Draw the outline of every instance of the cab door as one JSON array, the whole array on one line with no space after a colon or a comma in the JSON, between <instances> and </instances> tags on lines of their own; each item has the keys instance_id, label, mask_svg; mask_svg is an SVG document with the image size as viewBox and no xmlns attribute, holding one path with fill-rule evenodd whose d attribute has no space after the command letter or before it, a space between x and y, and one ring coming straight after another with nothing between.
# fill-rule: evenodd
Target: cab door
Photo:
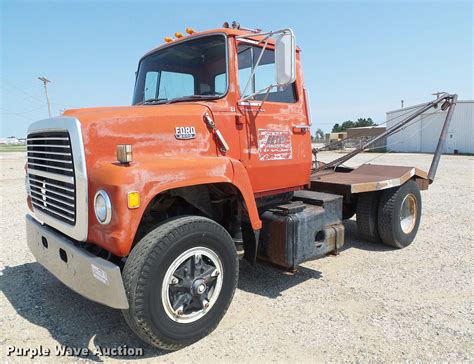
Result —
<instances>
[{"instance_id":1,"label":"cab door","mask_svg":"<svg viewBox=\"0 0 474 364\"><path fill-rule=\"evenodd\" d=\"M253 188L256 193L262 195L287 191L301 188L309 182L311 163L311 139L303 92L299 93L297 81L289 86L274 88L269 92L263 91L250 99L237 102L237 111L241 126L240 131L241 159L246 168ZM238 53L238 80L241 98L263 89L271 84L275 84L275 57L273 49L265 49L258 66L250 79L252 71L262 51L262 47L244 42L239 42L237 47Z\"/></svg>"}]
</instances>

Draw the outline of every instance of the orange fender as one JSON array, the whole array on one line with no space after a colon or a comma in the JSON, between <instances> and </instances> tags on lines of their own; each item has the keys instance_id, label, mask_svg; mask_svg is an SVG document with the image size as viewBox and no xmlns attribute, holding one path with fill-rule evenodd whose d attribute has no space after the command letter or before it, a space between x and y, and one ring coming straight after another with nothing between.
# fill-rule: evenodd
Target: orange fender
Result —
<instances>
[{"instance_id":1,"label":"orange fender","mask_svg":"<svg viewBox=\"0 0 474 364\"><path fill-rule=\"evenodd\" d=\"M238 161L230 158L216 157L197 157L181 158L173 157L165 158L148 156L128 165L124 165L107 161L98 161L89 172L89 219L88 240L119 256L125 256L129 254L137 230L145 210L148 205L156 195L168 190L181 187L214 183L229 183L234 185L240 192L245 202L253 230L260 230L261 224L253 192L244 166ZM109 224L105 225L99 224L95 217L93 204L95 193L100 189L106 190L111 200L112 206L112 218ZM139 191L141 202L139 207L135 209L128 209L127 192Z\"/></svg>"}]
</instances>

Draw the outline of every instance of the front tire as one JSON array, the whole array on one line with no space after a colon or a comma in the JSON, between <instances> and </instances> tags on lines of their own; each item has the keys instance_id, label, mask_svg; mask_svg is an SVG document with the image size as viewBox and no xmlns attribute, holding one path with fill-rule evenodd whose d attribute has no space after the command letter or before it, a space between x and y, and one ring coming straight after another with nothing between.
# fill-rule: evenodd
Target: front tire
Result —
<instances>
[{"instance_id":1,"label":"front tire","mask_svg":"<svg viewBox=\"0 0 474 364\"><path fill-rule=\"evenodd\" d=\"M123 279L130 307L123 312L126 321L134 332L143 340L156 347L167 350L176 350L195 342L212 332L216 328L229 306L236 288L238 276L238 257L233 240L224 228L210 219L196 216L186 216L167 221L148 234L135 246L126 262L123 273Z\"/></svg>"},{"instance_id":2,"label":"front tire","mask_svg":"<svg viewBox=\"0 0 474 364\"><path fill-rule=\"evenodd\" d=\"M378 211L378 229L382 240L384 244L400 249L406 247L411 244L415 237L420 224L422 205L420 191L415 181L411 180L401 186L384 191L381 196Z\"/></svg>"}]
</instances>

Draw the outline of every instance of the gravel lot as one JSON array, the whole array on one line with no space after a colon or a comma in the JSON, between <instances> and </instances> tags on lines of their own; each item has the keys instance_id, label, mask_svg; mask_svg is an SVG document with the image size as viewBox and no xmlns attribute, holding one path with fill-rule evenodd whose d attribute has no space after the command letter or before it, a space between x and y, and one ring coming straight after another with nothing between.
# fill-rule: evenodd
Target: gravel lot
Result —
<instances>
[{"instance_id":1,"label":"gravel lot","mask_svg":"<svg viewBox=\"0 0 474 364\"><path fill-rule=\"evenodd\" d=\"M64 345L73 348L117 348L123 345L143 348L144 356L140 358L110 354L85 356L87 360L102 361L132 359L149 361L182 362L252 361L258 358L263 361L397 361L473 361L473 252L472 248L474 179L474 156L443 156L435 183L423 194L424 209L421 226L415 242L405 250L394 250L359 240L354 220L346 222L346 244L339 257L331 256L304 264L296 275L289 275L261 263L255 269L242 261L238 289L228 312L219 326L211 335L192 346L173 353L160 352L140 342L127 327L120 312L91 302L68 289L34 261L26 246L24 220L26 211L24 184L24 153L0 153L1 251L0 343L3 361L24 361L24 356L7 356L8 347L25 348L48 348L54 353L57 346ZM373 163L411 165L427 169L432 156L420 154L385 154ZM376 154L362 154L349 163L356 165L373 158ZM330 161L336 154L327 152L321 159ZM57 356L41 357L42 361L57 361ZM59 359L77 361L79 356Z\"/></svg>"}]
</instances>

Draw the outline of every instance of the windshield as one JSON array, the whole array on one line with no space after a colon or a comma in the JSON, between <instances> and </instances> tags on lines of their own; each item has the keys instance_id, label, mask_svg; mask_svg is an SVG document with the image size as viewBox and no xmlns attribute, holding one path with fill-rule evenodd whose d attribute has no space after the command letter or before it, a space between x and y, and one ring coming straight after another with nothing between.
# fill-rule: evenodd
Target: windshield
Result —
<instances>
[{"instance_id":1,"label":"windshield","mask_svg":"<svg viewBox=\"0 0 474 364\"><path fill-rule=\"evenodd\" d=\"M226 39L224 35L212 35L182 42L165 48L147 56L140 62L133 100L133 104L154 103L164 103L176 99L184 99L217 98L227 93L227 88Z\"/></svg>"}]
</instances>

